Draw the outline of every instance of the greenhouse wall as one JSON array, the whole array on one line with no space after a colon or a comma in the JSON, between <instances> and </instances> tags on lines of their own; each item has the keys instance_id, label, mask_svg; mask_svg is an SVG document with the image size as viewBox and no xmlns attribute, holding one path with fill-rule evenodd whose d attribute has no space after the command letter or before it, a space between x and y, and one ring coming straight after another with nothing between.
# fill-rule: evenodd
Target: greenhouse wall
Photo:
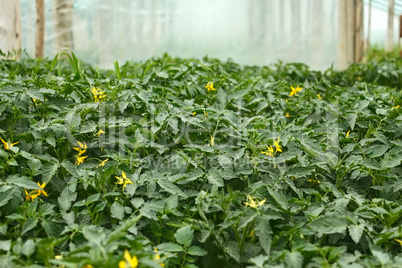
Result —
<instances>
[{"instance_id":1,"label":"greenhouse wall","mask_svg":"<svg viewBox=\"0 0 402 268\"><path fill-rule=\"evenodd\" d=\"M123 61L130 60L142 61L166 52L173 56L201 58L207 55L224 60L231 58L237 62L250 65L267 65L280 59L285 62L303 62L316 69L325 69L336 63L338 44L338 1L334 0L253 0L164 0L73 0L73 49L79 58L104 68L112 67L115 60ZM31 56L35 55L35 0L22 0L22 46ZM55 7L54 0L45 0L45 57L54 57L58 50L54 11Z\"/></svg>"}]
</instances>

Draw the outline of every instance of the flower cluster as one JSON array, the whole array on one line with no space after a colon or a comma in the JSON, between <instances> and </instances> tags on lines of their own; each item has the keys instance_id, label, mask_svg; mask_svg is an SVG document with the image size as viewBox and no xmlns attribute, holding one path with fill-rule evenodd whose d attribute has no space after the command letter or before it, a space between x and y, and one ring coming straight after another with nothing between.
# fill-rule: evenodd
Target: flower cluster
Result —
<instances>
[{"instance_id":1,"label":"flower cluster","mask_svg":"<svg viewBox=\"0 0 402 268\"><path fill-rule=\"evenodd\" d=\"M208 93L210 91L216 91L217 89L213 87L213 82L208 82L207 86L204 87L207 88Z\"/></svg>"},{"instance_id":2,"label":"flower cluster","mask_svg":"<svg viewBox=\"0 0 402 268\"><path fill-rule=\"evenodd\" d=\"M47 197L48 197L48 194L43 190L45 186L46 186L46 182L45 181L42 185L38 182L39 187L43 188L42 189L42 190L35 190L28 192L25 188L26 200L30 200L32 201L36 198L42 194Z\"/></svg>"},{"instance_id":3,"label":"flower cluster","mask_svg":"<svg viewBox=\"0 0 402 268\"><path fill-rule=\"evenodd\" d=\"M106 97L106 95L104 91L100 91L102 90L99 88L92 87L92 92L95 102L104 102L102 101L107 100Z\"/></svg>"},{"instance_id":4,"label":"flower cluster","mask_svg":"<svg viewBox=\"0 0 402 268\"><path fill-rule=\"evenodd\" d=\"M118 267L121 268L134 268L138 267L138 257L134 255L132 258L128 250L125 250L124 256L124 260L120 261Z\"/></svg>"},{"instance_id":5,"label":"flower cluster","mask_svg":"<svg viewBox=\"0 0 402 268\"><path fill-rule=\"evenodd\" d=\"M123 184L123 188L124 190L127 184L133 184L131 180L125 175L124 171L122 171L122 177L115 176L118 181L117 180L116 184Z\"/></svg>"},{"instance_id":6,"label":"flower cluster","mask_svg":"<svg viewBox=\"0 0 402 268\"><path fill-rule=\"evenodd\" d=\"M85 142L84 143L84 144L78 141L77 142L79 145L79 147L73 147L74 150L78 151L77 159L75 164L78 165L79 165L84 162L84 160L89 156L82 156L86 151L87 150L87 146Z\"/></svg>"},{"instance_id":7,"label":"flower cluster","mask_svg":"<svg viewBox=\"0 0 402 268\"><path fill-rule=\"evenodd\" d=\"M282 152L282 146L279 145L279 141L280 139L279 137L276 142L274 139L274 143L275 149L271 146L273 145L267 146L267 151L262 151L260 152L267 155L271 155L269 156L274 157L274 153L275 154L278 152Z\"/></svg>"},{"instance_id":8,"label":"flower cluster","mask_svg":"<svg viewBox=\"0 0 402 268\"><path fill-rule=\"evenodd\" d=\"M266 202L266 198L263 200L259 202L255 201L249 194L247 198L248 202L244 202L245 205L248 206L249 206L253 208L257 208L261 206Z\"/></svg>"},{"instance_id":9,"label":"flower cluster","mask_svg":"<svg viewBox=\"0 0 402 268\"><path fill-rule=\"evenodd\" d=\"M291 90L292 90L290 94L288 95L291 96L292 96L299 92L301 89L302 91L302 88L298 86L295 88L291 86Z\"/></svg>"},{"instance_id":10,"label":"flower cluster","mask_svg":"<svg viewBox=\"0 0 402 268\"><path fill-rule=\"evenodd\" d=\"M6 150L10 150L10 148L19 143L19 141L14 143L8 142L10 141L6 142L1 138L0 139L4 145L4 146Z\"/></svg>"}]
</instances>

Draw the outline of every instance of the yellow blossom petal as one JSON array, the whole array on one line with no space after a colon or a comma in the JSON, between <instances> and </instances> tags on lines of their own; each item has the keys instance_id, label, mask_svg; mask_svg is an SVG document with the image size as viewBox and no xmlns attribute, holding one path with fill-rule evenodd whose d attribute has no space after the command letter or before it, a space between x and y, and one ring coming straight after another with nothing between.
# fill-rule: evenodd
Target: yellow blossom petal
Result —
<instances>
[{"instance_id":1,"label":"yellow blossom petal","mask_svg":"<svg viewBox=\"0 0 402 268\"><path fill-rule=\"evenodd\" d=\"M209 91L213 91L218 90L213 87L213 82L208 82L207 86L204 87L207 88L208 93Z\"/></svg>"},{"instance_id":2,"label":"yellow blossom petal","mask_svg":"<svg viewBox=\"0 0 402 268\"><path fill-rule=\"evenodd\" d=\"M211 146L214 146L215 145L214 141L215 143L215 138L214 137L210 135L211 139L210 142Z\"/></svg>"},{"instance_id":3,"label":"yellow blossom petal","mask_svg":"<svg viewBox=\"0 0 402 268\"><path fill-rule=\"evenodd\" d=\"M107 133L101 129L94 135L99 137L102 133L103 134Z\"/></svg>"},{"instance_id":4,"label":"yellow blossom petal","mask_svg":"<svg viewBox=\"0 0 402 268\"><path fill-rule=\"evenodd\" d=\"M77 157L77 160L75 164L78 165L82 164L84 161L88 156L84 156L80 157Z\"/></svg>"},{"instance_id":5,"label":"yellow blossom petal","mask_svg":"<svg viewBox=\"0 0 402 268\"><path fill-rule=\"evenodd\" d=\"M102 161L99 165L100 166L104 166L105 164L109 159L110 158L107 159Z\"/></svg>"},{"instance_id":6,"label":"yellow blossom petal","mask_svg":"<svg viewBox=\"0 0 402 268\"><path fill-rule=\"evenodd\" d=\"M292 96L299 92L302 88L298 86L295 88L291 86L291 90L292 90L290 94L288 95L291 96Z\"/></svg>"},{"instance_id":7,"label":"yellow blossom petal","mask_svg":"<svg viewBox=\"0 0 402 268\"><path fill-rule=\"evenodd\" d=\"M395 239L396 243L397 241L402 247L402 240L398 239Z\"/></svg>"},{"instance_id":8,"label":"yellow blossom petal","mask_svg":"<svg viewBox=\"0 0 402 268\"><path fill-rule=\"evenodd\" d=\"M350 129L346 134L345 138L348 138L350 133Z\"/></svg>"}]
</instances>

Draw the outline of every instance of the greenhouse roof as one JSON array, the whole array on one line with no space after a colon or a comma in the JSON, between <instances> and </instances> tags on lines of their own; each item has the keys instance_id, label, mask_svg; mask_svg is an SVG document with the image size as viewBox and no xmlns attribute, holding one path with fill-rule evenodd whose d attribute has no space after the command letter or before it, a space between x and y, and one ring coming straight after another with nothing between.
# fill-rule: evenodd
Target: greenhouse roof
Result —
<instances>
[{"instance_id":1,"label":"greenhouse roof","mask_svg":"<svg viewBox=\"0 0 402 268\"><path fill-rule=\"evenodd\" d=\"M372 6L379 9L386 11L388 11L388 0L371 0L371 1ZM402 15L402 0L394 0L394 14L397 15ZM370 1L370 0L365 0L364 2L369 5Z\"/></svg>"}]
</instances>

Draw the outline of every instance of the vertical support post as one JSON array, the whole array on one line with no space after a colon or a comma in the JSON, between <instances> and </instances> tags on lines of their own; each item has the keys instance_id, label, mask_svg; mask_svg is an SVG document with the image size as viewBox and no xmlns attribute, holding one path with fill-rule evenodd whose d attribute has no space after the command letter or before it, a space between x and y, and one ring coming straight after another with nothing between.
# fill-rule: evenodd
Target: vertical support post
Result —
<instances>
[{"instance_id":1,"label":"vertical support post","mask_svg":"<svg viewBox=\"0 0 402 268\"><path fill-rule=\"evenodd\" d=\"M363 19L363 0L355 0L354 24L354 62L359 62L362 60L363 56L364 34L363 27L364 22Z\"/></svg>"},{"instance_id":2,"label":"vertical support post","mask_svg":"<svg viewBox=\"0 0 402 268\"><path fill-rule=\"evenodd\" d=\"M58 35L58 50L65 47L73 49L73 33L72 35L73 18L72 14L73 6L72 0L54 0L55 8L56 32Z\"/></svg>"},{"instance_id":3,"label":"vertical support post","mask_svg":"<svg viewBox=\"0 0 402 268\"><path fill-rule=\"evenodd\" d=\"M44 26L45 22L44 7L44 0L36 0L36 10L37 14L36 25L36 48L35 57L38 58L43 58L44 56L44 33L45 29Z\"/></svg>"},{"instance_id":4,"label":"vertical support post","mask_svg":"<svg viewBox=\"0 0 402 268\"><path fill-rule=\"evenodd\" d=\"M21 8L20 0L12 0L14 1L6 0L0 0L0 48L4 53L15 51L19 51L21 48L21 25L20 21L21 13L20 6Z\"/></svg>"},{"instance_id":5,"label":"vertical support post","mask_svg":"<svg viewBox=\"0 0 402 268\"><path fill-rule=\"evenodd\" d=\"M367 32L368 30L367 36L365 49L368 50L370 47L370 43L371 29L371 25L372 9L372 0L369 0L369 4L368 17L368 23L367 28L368 26Z\"/></svg>"},{"instance_id":6,"label":"vertical support post","mask_svg":"<svg viewBox=\"0 0 402 268\"><path fill-rule=\"evenodd\" d=\"M339 30L338 34L339 38L338 49L338 69L346 69L354 60L354 18L355 0L339 0L338 18L339 22Z\"/></svg>"},{"instance_id":7,"label":"vertical support post","mask_svg":"<svg viewBox=\"0 0 402 268\"><path fill-rule=\"evenodd\" d=\"M393 37L394 25L393 21L394 15L394 0L389 0L388 17L387 39L386 42L386 51L388 52L392 52L393 48Z\"/></svg>"},{"instance_id":8,"label":"vertical support post","mask_svg":"<svg viewBox=\"0 0 402 268\"><path fill-rule=\"evenodd\" d=\"M399 56L402 57L402 51L400 42L402 37L402 15L400 15L399 18L399 37L398 42L399 52Z\"/></svg>"}]
</instances>

